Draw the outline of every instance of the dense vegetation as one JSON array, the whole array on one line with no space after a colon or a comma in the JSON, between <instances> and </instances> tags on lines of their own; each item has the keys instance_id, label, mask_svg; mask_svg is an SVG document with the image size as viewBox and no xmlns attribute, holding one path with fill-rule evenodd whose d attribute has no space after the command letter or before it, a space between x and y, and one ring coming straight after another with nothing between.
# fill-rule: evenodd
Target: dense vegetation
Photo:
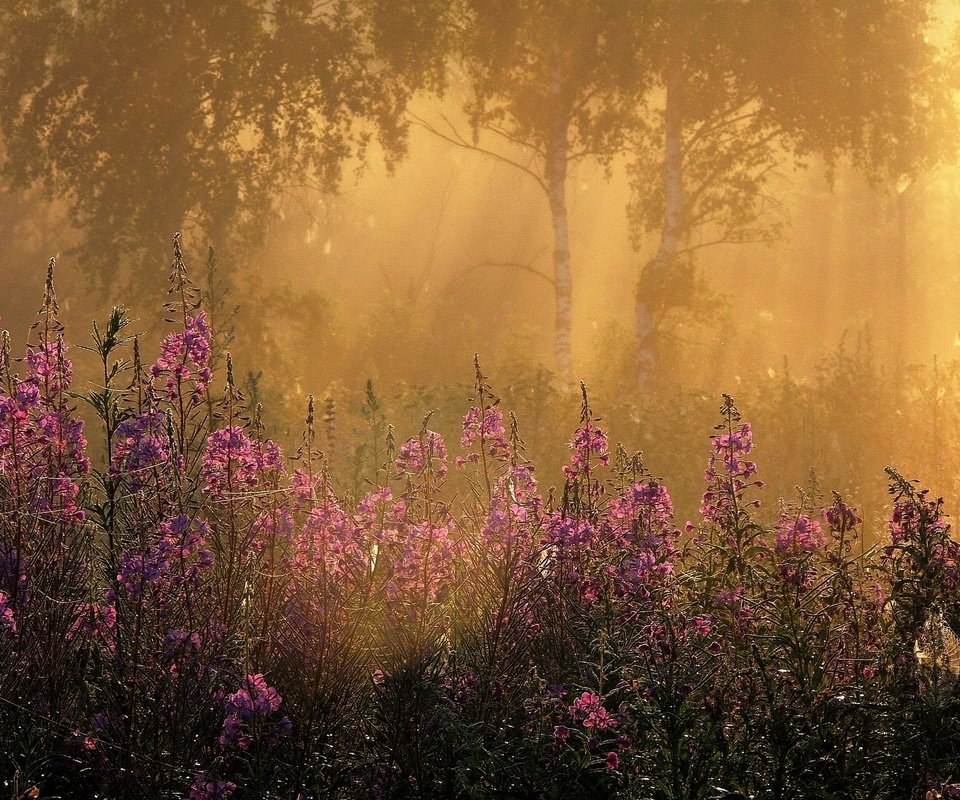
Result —
<instances>
[{"instance_id":1,"label":"dense vegetation","mask_svg":"<svg viewBox=\"0 0 960 800\"><path fill-rule=\"evenodd\" d=\"M701 0L697 3L609 0L4 0L0 9L0 313L11 330L0 342L0 779L11 798L220 798L919 798L960 797L960 567L945 510L960 501L960 359L912 363L960 348L952 304L960 290L952 255L960 204L957 163L960 38L955 5L934 0ZM36 284L21 257L63 251L73 309L59 308L50 261L41 311L25 342ZM155 314L167 267L155 248L172 230L186 230L207 274L189 278L178 233L164 312ZM73 328L127 296L81 345ZM758 255L794 229L798 244Z\"/></svg>"},{"instance_id":2,"label":"dense vegetation","mask_svg":"<svg viewBox=\"0 0 960 800\"><path fill-rule=\"evenodd\" d=\"M5 334L0 379L0 768L13 797L318 797L930 798L959 793L960 712L956 690L960 651L952 631L960 604L958 550L941 504L891 468L892 511L884 543L867 548L858 512L837 495L823 507L809 494L765 517L751 428L727 396L705 454L705 484L697 520L677 526L667 487L621 447L612 447L583 389L580 416L556 492L525 458L521 422L504 411L480 367L454 459L428 419L404 441L370 409L376 477L358 492L339 491L317 446L316 411L310 402L300 448L289 458L265 434L258 410L247 408L228 356L220 377L210 371L212 333L182 261L177 238L166 318L173 326L152 363L142 355L121 308L94 330L92 348L103 366L89 393L75 393L70 350L61 331L51 269L31 343L18 367ZM106 451L98 464L77 406L92 408Z\"/></svg>"}]
</instances>

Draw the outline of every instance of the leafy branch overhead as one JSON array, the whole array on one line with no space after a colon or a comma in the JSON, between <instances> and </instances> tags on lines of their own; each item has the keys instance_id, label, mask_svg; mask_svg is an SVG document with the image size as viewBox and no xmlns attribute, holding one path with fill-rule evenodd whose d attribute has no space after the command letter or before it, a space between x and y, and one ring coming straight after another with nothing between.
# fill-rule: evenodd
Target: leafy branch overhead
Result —
<instances>
[{"instance_id":1,"label":"leafy branch overhead","mask_svg":"<svg viewBox=\"0 0 960 800\"><path fill-rule=\"evenodd\" d=\"M0 7L0 96L6 177L15 187L41 182L52 195L67 199L73 222L83 230L82 259L102 281L115 274L119 258L153 248L185 223L221 248L236 239L259 242L281 187L307 172L329 190L338 185L346 159L363 155L374 136L392 161L404 152L405 127L399 113L419 81L395 71L370 43L372 37L367 5L290 3L267 0L223 0L187 5L175 0L146 3L133 0L35 2L14 0Z\"/></svg>"}]
</instances>

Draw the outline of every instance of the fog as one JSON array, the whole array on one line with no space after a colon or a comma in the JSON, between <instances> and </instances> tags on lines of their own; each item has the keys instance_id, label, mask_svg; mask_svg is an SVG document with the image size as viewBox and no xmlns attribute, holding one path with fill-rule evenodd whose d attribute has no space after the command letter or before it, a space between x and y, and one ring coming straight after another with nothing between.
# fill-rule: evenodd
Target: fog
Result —
<instances>
[{"instance_id":1,"label":"fog","mask_svg":"<svg viewBox=\"0 0 960 800\"><path fill-rule=\"evenodd\" d=\"M780 226L770 242L726 242L693 251L697 303L673 308L661 332L654 375L637 380L634 302L638 278L657 251L661 233L631 227L627 211L635 191L630 169L653 139L641 136L606 158L571 161L565 182L572 270L572 374L564 375L554 359L554 229L545 189L515 164L533 164L528 150L482 130L473 139L465 74L454 72L443 97L416 91L405 114L406 153L391 165L375 137L363 155L344 158L336 191L308 171L283 173L266 213L245 222L257 235L217 240L203 223L203 203L184 212L181 222L192 277L208 291L207 246L216 247L224 297L214 317L249 392L279 436L295 441L308 394L334 399L344 420L330 448L347 454L364 385L369 378L387 400L392 422L408 428L433 408L451 436L469 395L476 352L492 384L522 411L536 407L534 386L543 377L555 408L535 422L528 444L551 470L563 456L564 438L575 424L577 382L582 379L607 402L614 437L645 451L656 473L686 470L692 505L698 492L699 459L721 391L742 397L743 412L759 416L758 439L768 430L785 493L806 479L810 466L847 490L874 498L883 495L882 461L898 458L946 493L957 490L950 472L953 428L949 447L919 441L917 432L930 429L918 411L931 396L942 425L959 407L952 376L960 342L960 177L952 128L932 133L953 143L913 173L867 169L854 157L796 153L789 142L775 145L761 191L768 208L764 223ZM54 180L43 193L41 169L27 187L8 182L0 206L0 321L21 348L40 298L47 259L57 255L57 283L69 339L81 342L91 322L119 303L131 308L148 348L166 331L161 320L173 230L145 233L129 256L119 249L110 272L92 265L77 246L94 227L108 243L113 219L70 218L77 191ZM926 34L952 62L957 4L937 4ZM159 171L141 191L162 196L173 179ZM692 243L709 241L716 231L709 226L688 233ZM663 102L662 90L652 90L651 108ZM774 411L774 386L786 400ZM891 392L881 403L876 386Z\"/></svg>"}]
</instances>

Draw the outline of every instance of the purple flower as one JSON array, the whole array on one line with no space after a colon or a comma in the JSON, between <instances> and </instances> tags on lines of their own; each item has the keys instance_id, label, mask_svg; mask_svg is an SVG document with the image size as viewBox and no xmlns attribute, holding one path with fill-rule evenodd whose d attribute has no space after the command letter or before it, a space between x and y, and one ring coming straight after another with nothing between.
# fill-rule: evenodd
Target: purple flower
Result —
<instances>
[{"instance_id":1,"label":"purple flower","mask_svg":"<svg viewBox=\"0 0 960 800\"><path fill-rule=\"evenodd\" d=\"M699 510L707 521L722 525L728 522L737 509L744 509L743 494L749 486L763 487L762 481L750 480L757 474L756 462L744 458L753 450L752 427L747 421L729 431L713 435L711 450L705 475L709 488L705 493Z\"/></svg>"},{"instance_id":2,"label":"purple flower","mask_svg":"<svg viewBox=\"0 0 960 800\"><path fill-rule=\"evenodd\" d=\"M563 467L564 472L568 479L573 480L582 477L588 478L592 467L596 465L609 465L609 444L604 431L589 420L578 429L570 446L575 450L570 460L570 464Z\"/></svg>"},{"instance_id":3,"label":"purple flower","mask_svg":"<svg viewBox=\"0 0 960 800\"><path fill-rule=\"evenodd\" d=\"M161 354L150 369L151 376L156 379L163 377L167 399L173 401L180 395L184 383L192 381L194 385L191 394L192 400L197 400L205 392L211 376L209 365L212 335L204 311L196 316L187 319L184 331L169 334L161 344Z\"/></svg>"},{"instance_id":4,"label":"purple flower","mask_svg":"<svg viewBox=\"0 0 960 800\"><path fill-rule=\"evenodd\" d=\"M482 440L484 449L489 456L496 460L504 461L509 460L511 452L510 446L503 423L503 414L499 409L491 407L481 412L481 408L473 407L466 414L463 423L463 433L461 439L461 447L465 450L469 450L478 440ZM468 460L476 460L480 457L478 452L476 457Z\"/></svg>"},{"instance_id":5,"label":"purple flower","mask_svg":"<svg viewBox=\"0 0 960 800\"><path fill-rule=\"evenodd\" d=\"M52 397L69 386L72 382L72 362L65 357L66 346L63 342L58 340L35 346L28 347L26 355L27 371L27 381L35 385L39 388L44 388L48 397Z\"/></svg>"},{"instance_id":6,"label":"purple flower","mask_svg":"<svg viewBox=\"0 0 960 800\"><path fill-rule=\"evenodd\" d=\"M197 775L189 791L189 800L225 800L233 794L237 787L233 782L224 780L213 780L202 774Z\"/></svg>"},{"instance_id":7,"label":"purple flower","mask_svg":"<svg viewBox=\"0 0 960 800\"><path fill-rule=\"evenodd\" d=\"M851 530L863 521L857 514L855 509L847 504L837 495L833 505L823 509L822 513L825 520L832 530L839 532L846 532Z\"/></svg>"},{"instance_id":8,"label":"purple flower","mask_svg":"<svg viewBox=\"0 0 960 800\"><path fill-rule=\"evenodd\" d=\"M16 633L17 629L14 613L12 609L8 606L8 597L4 592L0 591L0 634L12 633Z\"/></svg>"},{"instance_id":9,"label":"purple flower","mask_svg":"<svg viewBox=\"0 0 960 800\"><path fill-rule=\"evenodd\" d=\"M164 413L158 409L137 415L120 423L115 431L111 470L112 475L126 477L132 489L138 488L146 482L148 473L153 469L166 463L169 457L168 438ZM182 458L178 462L182 469Z\"/></svg>"},{"instance_id":10,"label":"purple flower","mask_svg":"<svg viewBox=\"0 0 960 800\"><path fill-rule=\"evenodd\" d=\"M401 446L399 454L395 461L395 465L398 471L419 475L431 468L440 479L445 476L448 469L447 465L448 455L444 441L441 434L428 430L418 437L413 437L409 439Z\"/></svg>"},{"instance_id":11,"label":"purple flower","mask_svg":"<svg viewBox=\"0 0 960 800\"><path fill-rule=\"evenodd\" d=\"M201 466L201 474L205 481L205 489L214 499L222 500L238 496L282 475L284 467L280 447L270 440L259 441L250 439L240 426L230 426L210 433Z\"/></svg>"},{"instance_id":12,"label":"purple flower","mask_svg":"<svg viewBox=\"0 0 960 800\"><path fill-rule=\"evenodd\" d=\"M213 556L205 544L210 531L207 523L199 519L192 521L186 515L182 514L160 525L156 535L143 551L128 549L122 553L120 559L121 569L117 576L118 582L130 596L139 597L150 587L158 588L162 585L177 585L187 580L195 584L199 577L213 566Z\"/></svg>"},{"instance_id":13,"label":"purple flower","mask_svg":"<svg viewBox=\"0 0 960 800\"><path fill-rule=\"evenodd\" d=\"M799 514L795 516L781 515L776 525L775 552L781 556L813 552L822 547L825 541L820 524L805 514Z\"/></svg>"},{"instance_id":14,"label":"purple flower","mask_svg":"<svg viewBox=\"0 0 960 800\"><path fill-rule=\"evenodd\" d=\"M585 690L574 702L569 709L570 714L576 719L580 721L584 728L591 728L597 730L617 727L618 722L602 705L599 695Z\"/></svg>"},{"instance_id":15,"label":"purple flower","mask_svg":"<svg viewBox=\"0 0 960 800\"><path fill-rule=\"evenodd\" d=\"M262 735L271 740L275 739L278 735L289 732L292 726L289 718L285 717L275 721L268 720L281 706L282 698L275 688L269 686L262 674L254 674L246 677L240 689L228 696L225 705L226 714L219 742L225 748L235 747L239 749L247 749L257 735Z\"/></svg>"}]
</instances>

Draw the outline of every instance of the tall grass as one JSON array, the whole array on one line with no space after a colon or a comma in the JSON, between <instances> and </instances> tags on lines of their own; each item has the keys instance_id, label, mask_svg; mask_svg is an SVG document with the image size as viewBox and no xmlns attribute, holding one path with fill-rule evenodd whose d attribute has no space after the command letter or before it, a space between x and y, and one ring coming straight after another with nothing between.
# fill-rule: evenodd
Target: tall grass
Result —
<instances>
[{"instance_id":1,"label":"tall grass","mask_svg":"<svg viewBox=\"0 0 960 800\"><path fill-rule=\"evenodd\" d=\"M24 359L16 361L4 336L0 370L0 767L12 797L350 798L354 797L929 798L960 795L957 674L960 669L958 551L941 503L890 468L893 510L884 542L866 543L860 514L838 494L825 503L814 490L765 512L764 468L753 460L753 429L726 395L702 458L706 468L697 518L678 525L669 491L637 455L613 445L583 386L563 472L544 479L527 457L521 420L507 411L479 362L455 457L427 415L407 439L398 438L370 384L360 411L369 433L346 491L339 489L329 465L340 437L335 399L308 403L300 445L289 457L267 436L259 408L249 407L228 354L214 375L214 338L176 240L166 318L171 327L154 362L145 361L122 308L94 328L91 349L101 367L86 392L78 391L59 318L51 264L43 305ZM79 405L102 429L103 453L90 453Z\"/></svg>"}]
</instances>

